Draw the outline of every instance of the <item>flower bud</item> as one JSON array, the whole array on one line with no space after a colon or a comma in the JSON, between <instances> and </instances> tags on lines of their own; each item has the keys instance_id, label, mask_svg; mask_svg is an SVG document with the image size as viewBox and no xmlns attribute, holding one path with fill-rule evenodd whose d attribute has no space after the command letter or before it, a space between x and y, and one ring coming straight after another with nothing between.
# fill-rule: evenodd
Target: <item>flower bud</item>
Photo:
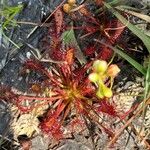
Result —
<instances>
[{"instance_id":1,"label":"flower bud","mask_svg":"<svg viewBox=\"0 0 150 150\"><path fill-rule=\"evenodd\" d=\"M76 2L76 0L69 0L67 1L69 5L74 5Z\"/></svg>"},{"instance_id":2,"label":"flower bud","mask_svg":"<svg viewBox=\"0 0 150 150\"><path fill-rule=\"evenodd\" d=\"M103 60L98 60L94 61L93 65L93 69L97 72L100 73L104 73L107 69L107 62Z\"/></svg>"},{"instance_id":3,"label":"flower bud","mask_svg":"<svg viewBox=\"0 0 150 150\"><path fill-rule=\"evenodd\" d=\"M99 79L99 75L96 73L91 73L89 76L89 80L92 82L97 82Z\"/></svg>"},{"instance_id":4,"label":"flower bud","mask_svg":"<svg viewBox=\"0 0 150 150\"><path fill-rule=\"evenodd\" d=\"M40 85L36 84L34 84L31 86L31 90L34 92L38 93L42 90L41 89Z\"/></svg>"},{"instance_id":5,"label":"flower bud","mask_svg":"<svg viewBox=\"0 0 150 150\"><path fill-rule=\"evenodd\" d=\"M113 64L109 66L107 70L107 75L114 78L114 77L118 76L117 75L120 71L119 67L115 64Z\"/></svg>"},{"instance_id":6,"label":"flower bud","mask_svg":"<svg viewBox=\"0 0 150 150\"><path fill-rule=\"evenodd\" d=\"M70 13L71 9L72 9L70 5L66 3L66 4L63 5L63 11L66 13Z\"/></svg>"}]
</instances>

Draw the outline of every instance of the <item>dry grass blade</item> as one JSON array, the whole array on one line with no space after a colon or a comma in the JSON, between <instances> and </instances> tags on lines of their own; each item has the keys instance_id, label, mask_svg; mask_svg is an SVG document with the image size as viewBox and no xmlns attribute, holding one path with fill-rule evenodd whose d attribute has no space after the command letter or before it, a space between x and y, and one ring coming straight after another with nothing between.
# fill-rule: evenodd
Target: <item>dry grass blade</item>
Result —
<instances>
[{"instance_id":1,"label":"dry grass blade","mask_svg":"<svg viewBox=\"0 0 150 150\"><path fill-rule=\"evenodd\" d=\"M143 112L143 107L141 108L127 121L123 126L115 135L107 145L106 148L107 148L114 144L123 132L132 122L135 118ZM150 98L146 100L146 105L150 104Z\"/></svg>"},{"instance_id":2,"label":"dry grass blade","mask_svg":"<svg viewBox=\"0 0 150 150\"><path fill-rule=\"evenodd\" d=\"M44 27L49 27L50 25L50 23L44 23L44 24L43 26L42 23L31 22L25 21L16 21L17 24L22 24L36 26L41 26L41 25Z\"/></svg>"},{"instance_id":3,"label":"dry grass blade","mask_svg":"<svg viewBox=\"0 0 150 150\"><path fill-rule=\"evenodd\" d=\"M132 130L133 133L138 136L139 140L143 142L148 149L150 149L150 143L149 145L148 141L146 141L144 137L136 130L133 124L130 125L130 126Z\"/></svg>"},{"instance_id":4,"label":"dry grass blade","mask_svg":"<svg viewBox=\"0 0 150 150\"><path fill-rule=\"evenodd\" d=\"M56 8L46 19L41 25L41 28L52 16L52 14L53 16L55 12L64 4L65 0L63 0Z\"/></svg>"},{"instance_id":5,"label":"dry grass blade","mask_svg":"<svg viewBox=\"0 0 150 150\"><path fill-rule=\"evenodd\" d=\"M150 22L150 16L143 14L133 11L126 9L125 9L120 6L115 7L119 10L123 11L127 13L135 16L139 18L148 22L149 24Z\"/></svg>"}]
</instances>

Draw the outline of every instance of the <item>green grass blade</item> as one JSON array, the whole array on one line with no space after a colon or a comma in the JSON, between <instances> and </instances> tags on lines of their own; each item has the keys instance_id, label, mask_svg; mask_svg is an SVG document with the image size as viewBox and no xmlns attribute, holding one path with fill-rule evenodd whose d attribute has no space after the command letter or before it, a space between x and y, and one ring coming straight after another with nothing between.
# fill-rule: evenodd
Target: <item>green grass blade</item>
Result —
<instances>
[{"instance_id":1,"label":"green grass blade","mask_svg":"<svg viewBox=\"0 0 150 150\"><path fill-rule=\"evenodd\" d=\"M119 49L121 48L117 48L109 45L103 42L96 39L95 40L95 41L102 44L111 49L116 53L126 60L140 72L145 76L146 75L146 71L144 67L132 58L126 54L121 50Z\"/></svg>"},{"instance_id":2,"label":"green grass blade","mask_svg":"<svg viewBox=\"0 0 150 150\"><path fill-rule=\"evenodd\" d=\"M14 17L22 10L23 6L24 5L20 5L16 6L5 6L1 9L0 10L0 16L2 16L6 19L5 20L2 25L3 28L7 27L9 25L15 26L16 25Z\"/></svg>"},{"instance_id":3,"label":"green grass blade","mask_svg":"<svg viewBox=\"0 0 150 150\"><path fill-rule=\"evenodd\" d=\"M132 10L133 11L140 12L140 9L135 8L130 6L125 5L121 5L116 7L114 7L120 10Z\"/></svg>"},{"instance_id":4,"label":"green grass blade","mask_svg":"<svg viewBox=\"0 0 150 150\"><path fill-rule=\"evenodd\" d=\"M112 5L116 5L121 2L125 2L125 0L113 0L110 2L107 3L112 6Z\"/></svg>"},{"instance_id":5,"label":"green grass blade","mask_svg":"<svg viewBox=\"0 0 150 150\"><path fill-rule=\"evenodd\" d=\"M68 46L72 46L76 48L75 55L77 59L78 59L81 64L85 64L86 62L86 60L79 46L75 36L73 28L72 29L65 31L62 35L62 39L65 45Z\"/></svg>"},{"instance_id":6,"label":"green grass blade","mask_svg":"<svg viewBox=\"0 0 150 150\"><path fill-rule=\"evenodd\" d=\"M14 42L7 36L6 35L3 31L2 34L6 39L7 40L11 43L17 48L19 49L21 47L18 45Z\"/></svg>"},{"instance_id":7,"label":"green grass blade","mask_svg":"<svg viewBox=\"0 0 150 150\"><path fill-rule=\"evenodd\" d=\"M132 24L124 17L117 11L111 7L108 3L104 2L103 1L104 4L116 17L125 25L137 36L140 38L145 45L149 53L150 53L150 38L146 35L139 29Z\"/></svg>"},{"instance_id":8,"label":"green grass blade","mask_svg":"<svg viewBox=\"0 0 150 150\"><path fill-rule=\"evenodd\" d=\"M143 121L141 126L140 131L141 132L144 125L145 116L146 116L147 107L146 102L148 98L149 100L150 96L150 58L149 56L147 63L148 63L147 70L145 78L145 82L143 83L145 83L144 88L144 98L142 106L143 107L143 111L142 115Z\"/></svg>"},{"instance_id":9,"label":"green grass blade","mask_svg":"<svg viewBox=\"0 0 150 150\"><path fill-rule=\"evenodd\" d=\"M149 58L148 65L146 74L145 83L145 87L144 85L145 89L144 91L146 91L144 93L145 97L144 95L145 99L148 99L150 96L150 56Z\"/></svg>"}]
</instances>

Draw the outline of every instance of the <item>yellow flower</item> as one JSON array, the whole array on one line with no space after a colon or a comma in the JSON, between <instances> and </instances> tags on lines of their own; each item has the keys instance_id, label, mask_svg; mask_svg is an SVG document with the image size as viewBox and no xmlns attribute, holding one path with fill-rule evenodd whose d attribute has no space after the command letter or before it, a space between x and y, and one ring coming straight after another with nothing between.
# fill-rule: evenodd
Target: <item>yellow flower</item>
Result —
<instances>
[{"instance_id":1,"label":"yellow flower","mask_svg":"<svg viewBox=\"0 0 150 150\"><path fill-rule=\"evenodd\" d=\"M112 87L114 76L115 78L120 71L119 67L117 65L113 64L109 66L108 65L106 61L102 60L96 60L95 62L94 60L93 66L93 70L94 72L89 75L89 79L90 81L95 83L95 84L98 88L96 94L97 97L101 99L103 99L105 97L109 98L112 97L113 93L111 89ZM105 83L109 78L110 82L109 80L110 83L110 87L107 87L105 84Z\"/></svg>"},{"instance_id":2,"label":"yellow flower","mask_svg":"<svg viewBox=\"0 0 150 150\"><path fill-rule=\"evenodd\" d=\"M96 82L99 80L99 75L96 73L92 73L89 75L89 79L90 81L95 83Z\"/></svg>"},{"instance_id":3,"label":"yellow flower","mask_svg":"<svg viewBox=\"0 0 150 150\"><path fill-rule=\"evenodd\" d=\"M103 60L96 60L95 62L94 60L93 67L94 71L101 74L105 73L105 72L107 69L107 62Z\"/></svg>"},{"instance_id":4,"label":"yellow flower","mask_svg":"<svg viewBox=\"0 0 150 150\"><path fill-rule=\"evenodd\" d=\"M105 97L109 98L112 97L113 94L111 89L106 86L103 82L99 82L98 85L98 90L96 94L99 98L104 98Z\"/></svg>"}]
</instances>

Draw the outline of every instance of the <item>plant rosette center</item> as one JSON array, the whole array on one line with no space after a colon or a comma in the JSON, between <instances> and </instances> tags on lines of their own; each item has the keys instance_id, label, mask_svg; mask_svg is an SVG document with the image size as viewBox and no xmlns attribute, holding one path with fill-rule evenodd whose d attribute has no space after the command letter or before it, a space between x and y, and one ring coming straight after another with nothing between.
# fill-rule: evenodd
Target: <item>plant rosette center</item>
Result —
<instances>
[{"instance_id":1,"label":"plant rosette center","mask_svg":"<svg viewBox=\"0 0 150 150\"><path fill-rule=\"evenodd\" d=\"M80 94L79 90L72 88L68 88L66 91L66 96L68 101L72 101L78 98L81 98L81 94Z\"/></svg>"}]
</instances>

